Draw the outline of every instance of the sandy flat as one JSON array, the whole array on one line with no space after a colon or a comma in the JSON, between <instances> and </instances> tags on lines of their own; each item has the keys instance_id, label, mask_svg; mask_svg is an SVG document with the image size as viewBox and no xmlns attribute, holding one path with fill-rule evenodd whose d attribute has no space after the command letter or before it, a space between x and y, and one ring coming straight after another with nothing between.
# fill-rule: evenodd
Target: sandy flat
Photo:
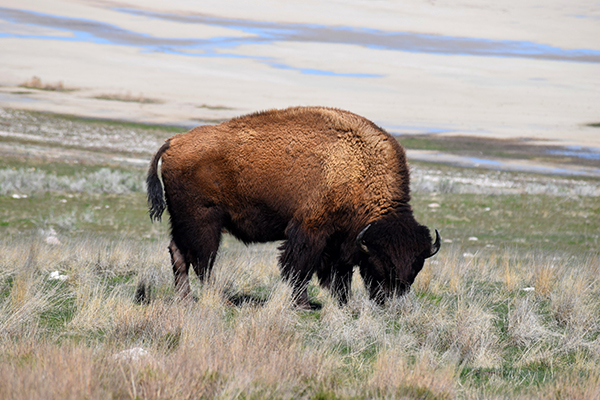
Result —
<instances>
[{"instance_id":1,"label":"sandy flat","mask_svg":"<svg viewBox=\"0 0 600 400\"><path fill-rule=\"evenodd\" d=\"M5 0L0 7L0 106L139 121L191 125L217 121L256 110L301 105L324 105L348 109L370 118L393 133L437 133L441 135L471 135L501 138L526 138L548 143L600 148L600 129L587 126L600 120L600 6L590 1L551 1L531 0L503 2L499 5L470 1L391 2L387 1L287 1L231 2L143 1ZM62 82L71 91L24 90L18 86L35 75L45 83ZM147 103L105 100L110 97L149 98Z\"/></svg>"}]
</instances>

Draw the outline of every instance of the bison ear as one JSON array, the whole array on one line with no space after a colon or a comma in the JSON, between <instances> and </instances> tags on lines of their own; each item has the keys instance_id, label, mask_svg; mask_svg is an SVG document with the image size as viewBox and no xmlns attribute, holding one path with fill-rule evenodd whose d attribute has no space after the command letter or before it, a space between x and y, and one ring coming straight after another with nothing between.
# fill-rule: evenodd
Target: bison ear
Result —
<instances>
[{"instance_id":1,"label":"bison ear","mask_svg":"<svg viewBox=\"0 0 600 400\"><path fill-rule=\"evenodd\" d=\"M356 243L363 252L367 254L371 254L368 248L364 239L363 238L366 231L370 228L371 224L368 224L365 228L361 230L356 239Z\"/></svg>"},{"instance_id":2,"label":"bison ear","mask_svg":"<svg viewBox=\"0 0 600 400\"><path fill-rule=\"evenodd\" d=\"M436 237L435 241L432 245L430 253L428 256L424 257L426 259L434 256L439 250L441 246L441 239L438 231L436 228L435 233L436 231Z\"/></svg>"}]
</instances>

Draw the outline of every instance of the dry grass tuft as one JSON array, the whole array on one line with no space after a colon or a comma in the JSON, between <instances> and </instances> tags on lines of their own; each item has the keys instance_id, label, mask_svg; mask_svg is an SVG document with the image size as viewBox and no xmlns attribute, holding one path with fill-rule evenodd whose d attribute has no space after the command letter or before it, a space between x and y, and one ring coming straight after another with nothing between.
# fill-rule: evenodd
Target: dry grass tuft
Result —
<instances>
[{"instance_id":1,"label":"dry grass tuft","mask_svg":"<svg viewBox=\"0 0 600 400\"><path fill-rule=\"evenodd\" d=\"M434 276L434 268L439 265L439 261L433 259L431 263L426 264L418 275L413 285L414 289L420 292L426 292L429 290L432 280Z\"/></svg>"},{"instance_id":2,"label":"dry grass tuft","mask_svg":"<svg viewBox=\"0 0 600 400\"><path fill-rule=\"evenodd\" d=\"M569 373L562 376L558 377L556 381L548 388L538 393L536 398L543 400L570 399L568 400L579 400L600 399L600 376L592 373L587 373L580 375L573 373Z\"/></svg>"},{"instance_id":3,"label":"dry grass tuft","mask_svg":"<svg viewBox=\"0 0 600 400\"><path fill-rule=\"evenodd\" d=\"M477 367L485 368L497 366L501 359L498 353L499 348L498 343L498 337L493 328L494 315L486 310L485 305L461 299L454 318L456 324L451 331L452 335L452 350L456 351L462 362L466 361Z\"/></svg>"},{"instance_id":4,"label":"dry grass tuft","mask_svg":"<svg viewBox=\"0 0 600 400\"><path fill-rule=\"evenodd\" d=\"M426 352L422 353L414 364L407 363L406 353L389 350L380 353L374 364L373 373L369 381L369 386L376 397L391 398L424 399L451 399L456 397L456 366L439 364Z\"/></svg>"},{"instance_id":5,"label":"dry grass tuft","mask_svg":"<svg viewBox=\"0 0 600 400\"><path fill-rule=\"evenodd\" d=\"M32 78L24 82L18 86L26 88L53 91L64 91L66 90L62 81L53 84L47 83L44 84L40 78L34 75Z\"/></svg>"},{"instance_id":6,"label":"dry grass tuft","mask_svg":"<svg viewBox=\"0 0 600 400\"><path fill-rule=\"evenodd\" d=\"M513 291L516 289L519 282L519 277L517 273L518 270L522 269L522 265L518 262L514 263L509 254L504 254L504 261L503 265L504 271L504 285L508 291Z\"/></svg>"},{"instance_id":7,"label":"dry grass tuft","mask_svg":"<svg viewBox=\"0 0 600 400\"><path fill-rule=\"evenodd\" d=\"M63 296L59 293L39 274L38 243L34 243L29 247L26 259L21 261L21 265L6 274L11 283L9 287L4 286L7 293L4 301L0 305L0 337L4 335L7 339L14 338L36 337L38 331L37 325L41 314L50 309L55 301Z\"/></svg>"},{"instance_id":8,"label":"dry grass tuft","mask_svg":"<svg viewBox=\"0 0 600 400\"><path fill-rule=\"evenodd\" d=\"M589 302L593 297L594 285L590 280L591 276L587 276L586 271L575 269L570 271L563 271L564 275L558 284L557 289L550 294L550 298L555 319L562 326L578 327L585 330L592 328L589 324L594 322L594 316L597 311L594 304Z\"/></svg>"},{"instance_id":9,"label":"dry grass tuft","mask_svg":"<svg viewBox=\"0 0 600 400\"><path fill-rule=\"evenodd\" d=\"M508 332L513 343L518 346L531 347L551 337L552 335L551 331L544 326L541 318L537 311L538 305L529 297L515 299L513 307L508 311Z\"/></svg>"},{"instance_id":10,"label":"dry grass tuft","mask_svg":"<svg viewBox=\"0 0 600 400\"><path fill-rule=\"evenodd\" d=\"M0 346L1 352L9 357L10 362L0 363L0 397L4 399L20 399L24 398L47 399L72 399L109 397L113 394L124 394L125 388L116 388L112 385L105 385L110 372L109 364L98 359L102 356L98 352L86 347L66 345L57 345L41 341L25 341L9 349L4 341Z\"/></svg>"},{"instance_id":11,"label":"dry grass tuft","mask_svg":"<svg viewBox=\"0 0 600 400\"><path fill-rule=\"evenodd\" d=\"M537 292L540 296L547 297L549 296L551 292L556 278L555 276L554 267L551 265L538 265L534 270L534 286Z\"/></svg>"}]
</instances>

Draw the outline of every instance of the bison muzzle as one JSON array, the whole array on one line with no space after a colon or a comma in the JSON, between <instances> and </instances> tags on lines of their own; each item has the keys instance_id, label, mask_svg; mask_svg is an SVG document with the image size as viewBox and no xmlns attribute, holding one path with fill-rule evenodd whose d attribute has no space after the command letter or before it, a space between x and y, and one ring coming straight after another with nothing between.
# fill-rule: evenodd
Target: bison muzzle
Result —
<instances>
[{"instance_id":1,"label":"bison muzzle","mask_svg":"<svg viewBox=\"0 0 600 400\"><path fill-rule=\"evenodd\" d=\"M380 302L389 296L402 294L410 288L426 259L436 254L440 247L440 238L437 229L434 243L428 228L416 222L410 206L409 173L404 150L391 135L367 119L343 110L320 107L298 107L282 110L272 110L239 117L215 126L201 126L167 140L151 161L147 179L147 189L151 220L159 220L166 207L170 215L172 241L169 246L177 291L182 298L190 295L188 271L191 264L200 280L205 280L212 269L224 228L246 244L281 240L279 263L282 275L292 286L298 307L309 308L307 284L315 272L321 285L330 289L341 303L348 301L354 266L358 266L370 297ZM161 172L164 190L158 175L158 163L162 159Z\"/></svg>"}]
</instances>

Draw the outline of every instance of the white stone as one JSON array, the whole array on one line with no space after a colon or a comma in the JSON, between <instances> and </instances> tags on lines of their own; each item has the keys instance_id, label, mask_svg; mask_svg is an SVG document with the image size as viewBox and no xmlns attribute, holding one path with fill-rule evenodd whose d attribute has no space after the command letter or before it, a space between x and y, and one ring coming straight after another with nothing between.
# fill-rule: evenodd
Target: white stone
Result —
<instances>
[{"instance_id":1,"label":"white stone","mask_svg":"<svg viewBox=\"0 0 600 400\"><path fill-rule=\"evenodd\" d=\"M64 281L68 279L68 275L63 275L58 271L54 271L50 273L49 278L51 280L57 280Z\"/></svg>"},{"instance_id":2,"label":"white stone","mask_svg":"<svg viewBox=\"0 0 600 400\"><path fill-rule=\"evenodd\" d=\"M125 361L132 361L136 362L150 355L149 354L148 351L140 347L135 347L130 349L124 350L112 356L112 359L116 360Z\"/></svg>"},{"instance_id":3,"label":"white stone","mask_svg":"<svg viewBox=\"0 0 600 400\"><path fill-rule=\"evenodd\" d=\"M62 244L59 239L55 236L51 236L53 235L46 237L45 242L50 245L62 245Z\"/></svg>"}]
</instances>

